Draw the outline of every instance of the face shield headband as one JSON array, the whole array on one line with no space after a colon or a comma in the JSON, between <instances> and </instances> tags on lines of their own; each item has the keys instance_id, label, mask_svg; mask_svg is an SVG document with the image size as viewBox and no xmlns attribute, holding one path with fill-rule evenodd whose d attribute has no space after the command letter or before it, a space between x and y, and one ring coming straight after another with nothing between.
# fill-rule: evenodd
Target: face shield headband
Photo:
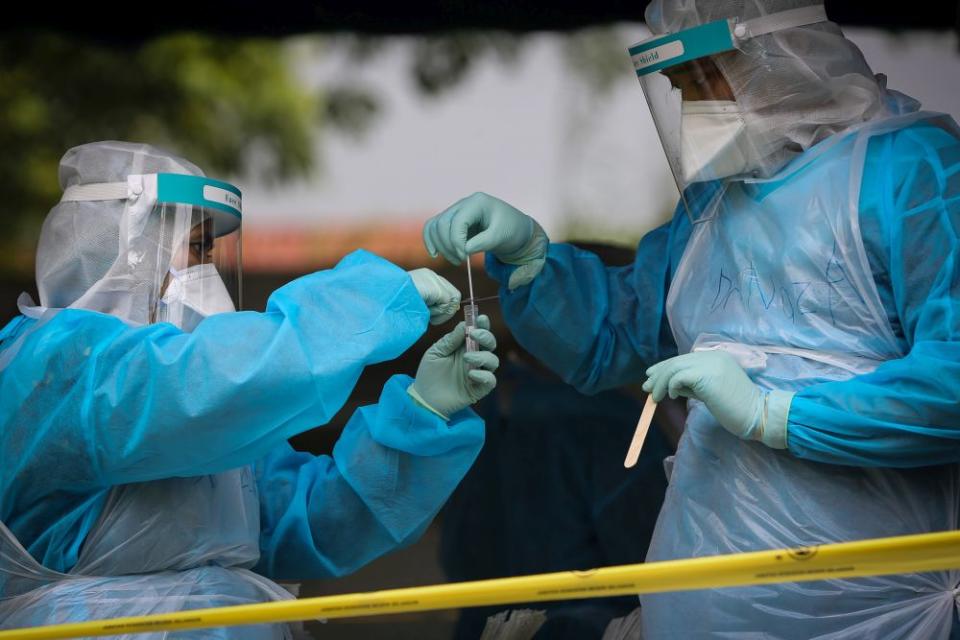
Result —
<instances>
[{"instance_id":1,"label":"face shield headband","mask_svg":"<svg viewBox=\"0 0 960 640\"><path fill-rule=\"evenodd\" d=\"M741 43L756 37L778 31L828 21L824 5L814 5L771 14L743 22L732 19L719 20L694 27L676 33L656 36L633 45L628 50L639 78L692 60L737 49Z\"/></svg>"},{"instance_id":2,"label":"face shield headband","mask_svg":"<svg viewBox=\"0 0 960 640\"><path fill-rule=\"evenodd\" d=\"M158 173L128 175L126 182L96 183L70 186L64 192L60 202L73 201L77 202L115 200L127 200L136 204L138 209L151 210L158 204L181 204L202 207L214 216L217 238L230 233L240 227L242 219L242 193L237 187L229 183L205 177L184 174Z\"/></svg>"}]
</instances>

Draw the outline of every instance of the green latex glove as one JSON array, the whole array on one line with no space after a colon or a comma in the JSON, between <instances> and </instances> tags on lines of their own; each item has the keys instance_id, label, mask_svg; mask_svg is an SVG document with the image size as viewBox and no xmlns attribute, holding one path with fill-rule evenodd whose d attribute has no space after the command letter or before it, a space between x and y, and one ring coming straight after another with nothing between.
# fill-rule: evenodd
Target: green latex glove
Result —
<instances>
[{"instance_id":1,"label":"green latex glove","mask_svg":"<svg viewBox=\"0 0 960 640\"><path fill-rule=\"evenodd\" d=\"M733 356L723 351L711 350L696 352L671 358L649 368L646 373L649 379L642 386L658 403L667 395L672 398L685 397L701 401L722 426L739 438L760 441L773 448L786 449L788 413L793 393L781 391L766 392L752 382Z\"/></svg>"},{"instance_id":2,"label":"green latex glove","mask_svg":"<svg viewBox=\"0 0 960 640\"><path fill-rule=\"evenodd\" d=\"M490 393L496 385L495 371L499 364L498 358L492 351L496 346L496 339L489 329L490 325L488 316L482 315L477 318L477 328L471 332L471 337L475 339L480 350L468 353L465 348L466 328L464 322L460 322L455 328L428 349L421 360L415 379L407 391L418 403L446 420L455 413L476 402Z\"/></svg>"},{"instance_id":3,"label":"green latex glove","mask_svg":"<svg viewBox=\"0 0 960 640\"><path fill-rule=\"evenodd\" d=\"M419 268L408 272L417 290L430 312L430 324L440 324L452 318L460 309L461 294L457 288L444 278L429 269Z\"/></svg>"},{"instance_id":4,"label":"green latex glove","mask_svg":"<svg viewBox=\"0 0 960 640\"><path fill-rule=\"evenodd\" d=\"M537 276L544 266L549 240L542 228L531 218L505 202L483 193L476 193L459 201L443 212L427 221L423 232L424 242L429 253L434 257L441 253L451 263L458 265L466 259L468 255L485 251L490 252L502 262L519 266L511 275L508 284L510 290L529 283Z\"/></svg>"}]
</instances>

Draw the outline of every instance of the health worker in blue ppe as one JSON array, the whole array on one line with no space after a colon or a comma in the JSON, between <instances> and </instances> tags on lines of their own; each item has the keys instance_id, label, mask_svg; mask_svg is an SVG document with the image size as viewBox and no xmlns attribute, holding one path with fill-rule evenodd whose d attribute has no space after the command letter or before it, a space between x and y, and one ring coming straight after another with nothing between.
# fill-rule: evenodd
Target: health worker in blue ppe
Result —
<instances>
[{"instance_id":1,"label":"health worker in blue ppe","mask_svg":"<svg viewBox=\"0 0 960 640\"><path fill-rule=\"evenodd\" d=\"M484 423L469 407L495 387L495 341L485 318L471 334L481 349L466 354L463 323L426 351L414 379L396 374L384 386L378 402L355 411L329 457L294 451L286 439L330 420L345 402L365 366L394 359L418 340L429 323L449 320L459 307L459 291L428 269L409 273L364 250L352 253L332 269L304 276L274 291L264 312L234 311L239 304L241 192L232 185L206 178L195 165L147 145L103 141L70 149L60 163L61 200L44 220L36 262L40 305L21 297L21 313L0 336L0 629L288 599L293 596L272 581L341 576L418 539L476 458L484 439ZM255 625L174 634L178 637L289 638L289 625Z\"/></svg>"},{"instance_id":2,"label":"health worker in blue ppe","mask_svg":"<svg viewBox=\"0 0 960 640\"><path fill-rule=\"evenodd\" d=\"M634 65L682 196L672 220L641 239L633 266L606 269L596 255L550 241L536 222L506 203L482 194L467 197L427 223L424 234L429 251L457 262L485 250L487 272L501 283L501 309L520 343L579 389L590 393L642 380L654 398L688 397L690 411L647 559L657 561L957 529L960 492L960 131L949 115L922 111L916 101L886 88L883 76L874 76L857 47L810 0L652 0L645 15L654 37L631 48ZM912 639L947 638L954 624L959 572L944 572L705 590L641 596L643 638Z\"/></svg>"}]
</instances>

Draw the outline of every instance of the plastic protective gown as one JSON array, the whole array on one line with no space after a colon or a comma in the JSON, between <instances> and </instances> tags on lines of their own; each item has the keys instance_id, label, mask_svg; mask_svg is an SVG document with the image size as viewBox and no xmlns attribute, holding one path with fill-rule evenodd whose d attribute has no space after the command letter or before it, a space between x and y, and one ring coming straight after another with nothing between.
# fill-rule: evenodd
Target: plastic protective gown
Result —
<instances>
[{"instance_id":1,"label":"plastic protective gown","mask_svg":"<svg viewBox=\"0 0 960 640\"><path fill-rule=\"evenodd\" d=\"M387 261L358 250L334 268L297 279L272 294L265 313L241 312L208 317L190 334L167 324L133 326L114 316L81 309L49 310L38 320L19 316L0 335L0 568L0 629L278 599L291 596L265 577L299 579L339 576L413 540L423 531L474 460L483 442L483 422L469 409L454 415L449 423L414 405L406 392L411 378L397 374L384 387L379 403L356 411L329 457L294 452L285 439L329 420L344 403L365 365L396 358L426 330L429 315L407 274ZM276 624L196 632L197 637L285 637L288 627Z\"/></svg>"},{"instance_id":2,"label":"plastic protective gown","mask_svg":"<svg viewBox=\"0 0 960 640\"><path fill-rule=\"evenodd\" d=\"M760 386L796 391L789 415L788 452L734 438L694 401L647 559L662 560L953 529L958 525L960 425L960 134L950 117L919 112L867 124L813 146L769 180L733 182L720 197L716 185L703 186L697 202L716 216L692 227L681 208L672 223L645 236L632 267L605 268L594 255L560 244L551 245L545 270L530 286L500 292L505 317L520 342L580 389L591 392L642 379L647 365L698 348L727 348ZM739 637L790 638L945 638L950 633L959 572L948 572L711 590L642 596L644 638ZM488 257L487 270L503 284L513 268Z\"/></svg>"}]
</instances>

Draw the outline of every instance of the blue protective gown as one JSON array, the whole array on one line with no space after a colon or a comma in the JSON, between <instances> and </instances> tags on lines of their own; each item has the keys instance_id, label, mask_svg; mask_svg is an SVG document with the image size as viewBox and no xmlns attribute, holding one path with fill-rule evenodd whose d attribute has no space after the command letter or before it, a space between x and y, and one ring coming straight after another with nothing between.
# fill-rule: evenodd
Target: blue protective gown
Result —
<instances>
[{"instance_id":1,"label":"blue protective gown","mask_svg":"<svg viewBox=\"0 0 960 640\"><path fill-rule=\"evenodd\" d=\"M960 461L960 170L960 141L945 129L922 122L872 139L867 150L859 202L859 217L863 243L880 297L905 357L885 362L873 372L846 380L811 385L794 396L789 415L788 448L793 455L815 461L854 466L913 467ZM550 244L544 271L530 284L510 292L505 285L513 268L487 254L487 273L500 282L501 305L507 323L520 343L580 391L591 393L644 379L647 366L678 354L664 305L671 281L690 236L691 224L682 206L678 208L671 222L648 233L640 242L633 265L608 269L594 254L563 244Z\"/></svg>"},{"instance_id":2,"label":"blue protective gown","mask_svg":"<svg viewBox=\"0 0 960 640\"><path fill-rule=\"evenodd\" d=\"M211 316L189 334L165 323L132 328L117 317L79 309L66 309L39 321L18 316L0 334L0 520L41 564L60 573L71 569L113 486L170 478L203 476L253 464L260 503L260 560L255 570L271 577L305 579L343 575L419 536L473 462L483 443L483 422L468 408L446 422L414 404L406 392L411 378L399 374L387 381L378 404L360 408L351 418L330 457L294 452L286 439L330 420L345 402L365 366L398 357L424 333L430 315L406 272L366 251L356 251L332 269L300 278L273 292L264 313L242 312Z\"/></svg>"}]
</instances>

